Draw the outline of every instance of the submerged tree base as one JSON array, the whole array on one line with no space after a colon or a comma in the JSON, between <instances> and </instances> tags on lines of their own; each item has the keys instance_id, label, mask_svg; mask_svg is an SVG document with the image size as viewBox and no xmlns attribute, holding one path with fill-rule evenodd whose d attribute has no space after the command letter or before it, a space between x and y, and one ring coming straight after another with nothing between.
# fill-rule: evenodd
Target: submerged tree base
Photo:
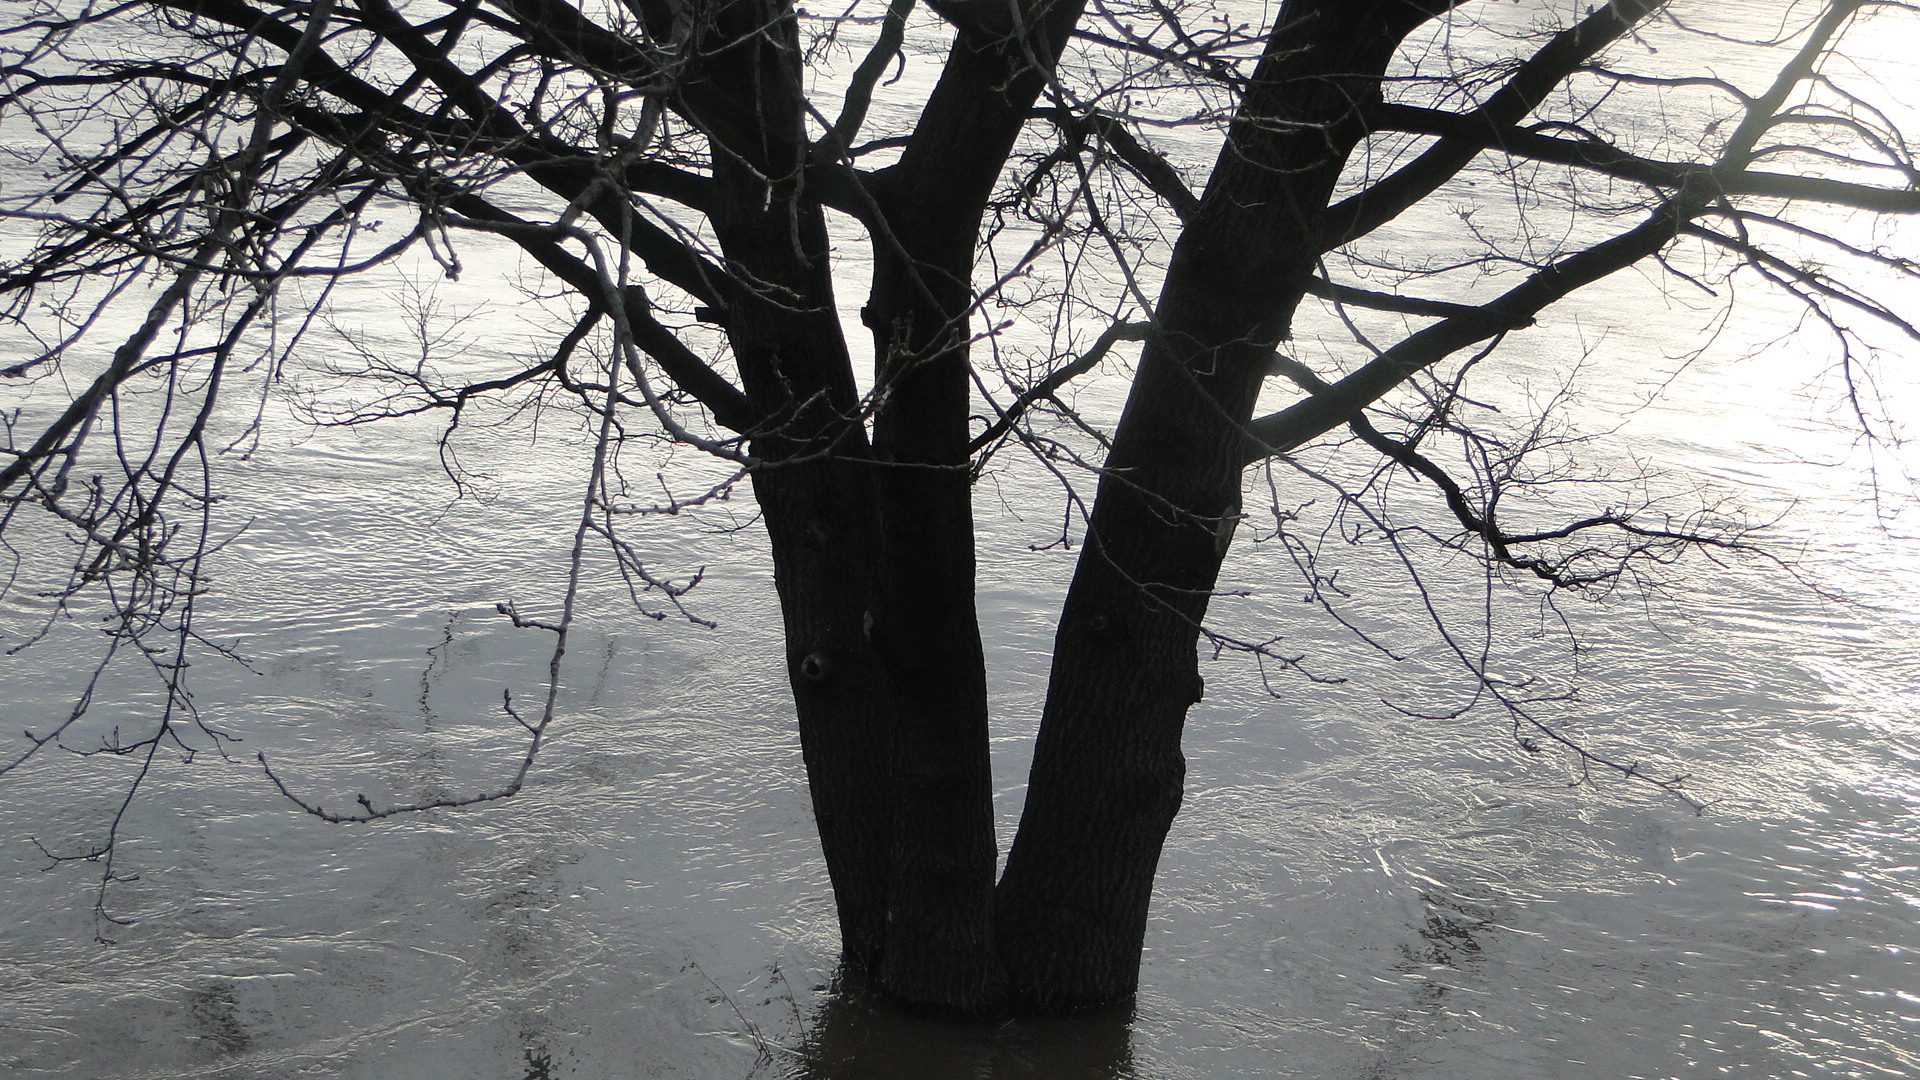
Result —
<instances>
[{"instance_id":1,"label":"submerged tree base","mask_svg":"<svg viewBox=\"0 0 1920 1080\"><path fill-rule=\"evenodd\" d=\"M903 1006L877 991L871 981L842 967L829 988L824 1002L810 1019L798 1054L802 1064L795 1080L895 1080L910 1076L920 1080L1105 1080L1133 1075L1131 1032L1134 1010L1131 1002L1064 1017L962 1017Z\"/></svg>"}]
</instances>

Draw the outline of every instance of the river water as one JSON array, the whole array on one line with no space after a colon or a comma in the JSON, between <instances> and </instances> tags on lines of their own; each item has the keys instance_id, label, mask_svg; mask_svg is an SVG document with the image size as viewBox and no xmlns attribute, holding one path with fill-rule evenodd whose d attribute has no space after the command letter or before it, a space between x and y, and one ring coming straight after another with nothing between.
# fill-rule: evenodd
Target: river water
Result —
<instances>
[{"instance_id":1,"label":"river water","mask_svg":"<svg viewBox=\"0 0 1920 1080\"><path fill-rule=\"evenodd\" d=\"M1655 492L1691 503L1737 497L1796 572L1760 560L1682 561L1659 584L1546 611L1529 595L1486 588L1470 564L1328 539L1320 555L1352 593L1338 610L1401 660L1367 645L1311 605L1266 505L1302 511L1291 533L1316 539L1335 498L1300 471L1255 476L1217 627L1303 656L1317 683L1228 654L1202 662L1209 692L1188 725L1189 791L1163 861L1138 1003L1129 1015L993 1029L900 1021L835 991L835 936L785 692L766 547L746 495L632 526L654 570L680 578L707 569L688 606L711 626L635 613L609 563L590 562L555 731L523 794L506 803L340 828L298 813L261 775L257 752L302 796L336 807L482 791L509 776L522 743L500 702L539 699L548 641L499 617L498 602L542 614L558 603L588 443L577 417L549 411L484 414L457 443L470 486L463 495L441 472L433 420L313 429L293 413L339 389L311 371L276 389L259 451L228 464L200 630L247 661L200 657L193 686L201 716L241 741L157 768L127 815L105 922L94 913L99 866L47 860L97 839L127 776L125 761L50 755L0 781L0 1071L23 1077L338 1077L397 1078L998 1076L1501 1078L1904 1076L1920 1071L1920 566L1899 459L1865 445L1834 400L1830 346L1755 289L1706 353L1687 358L1709 317L1642 277L1582 300L1505 354L1485 394L1515 409L1581 371L1568 422L1610 435L1580 453L1623 476L1658 468ZM1073 555L1056 547L1061 501L1045 469L1011 458L981 486L981 608L992 671L1003 844L1016 820L1055 611ZM1519 749L1501 713L1463 706L1473 690L1424 615L1427 600L1507 675L1540 679L1541 714L1598 752L1688 780L1706 813L1618 777L1579 786L1570 761ZM7 664L0 730L43 729L69 709L101 644L84 609ZM436 285L476 367L534 346L530 306L505 304L498 274ZM94 696L90 738L152 713L155 674L122 664ZM404 348L387 284L335 297L334 319ZM1920 381L1890 353L1879 375L1885 415L1912 415ZM0 606L9 647L47 610L19 587ZM1391 497L1411 516L1431 498L1410 488ZM682 459L670 476L689 485L710 466ZM634 453L628 479L644 487L656 466ZM1090 408L1121 393L1113 381L1083 391Z\"/></svg>"}]
</instances>

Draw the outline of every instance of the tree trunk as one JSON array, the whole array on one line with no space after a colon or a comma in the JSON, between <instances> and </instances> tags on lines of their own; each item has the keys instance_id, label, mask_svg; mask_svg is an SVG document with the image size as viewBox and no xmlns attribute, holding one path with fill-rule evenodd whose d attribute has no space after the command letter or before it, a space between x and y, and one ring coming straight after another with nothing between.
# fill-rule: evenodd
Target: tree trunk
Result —
<instances>
[{"instance_id":1,"label":"tree trunk","mask_svg":"<svg viewBox=\"0 0 1920 1080\"><path fill-rule=\"evenodd\" d=\"M919 132L876 195L890 244L878 245L872 297L862 314L873 333L878 392L874 428L885 557L875 639L890 673L898 720L893 739L894 819L890 857L888 944L875 982L894 1000L947 1013L995 1014L1003 1005L992 909L997 861L984 659L975 609L975 557L970 462L972 278L982 216L1009 151L1044 81L1029 58L1056 53L1079 14L1079 3L1057 3L1035 28L1029 44L962 31L923 112Z\"/></svg>"},{"instance_id":2,"label":"tree trunk","mask_svg":"<svg viewBox=\"0 0 1920 1080\"><path fill-rule=\"evenodd\" d=\"M891 749L895 718L888 673L866 637L873 573L879 558L871 466L832 459L802 466L755 473L754 492L767 525L784 625L787 666L814 812L837 907L847 962L865 970L878 964L885 948L893 814L890 801Z\"/></svg>"},{"instance_id":3,"label":"tree trunk","mask_svg":"<svg viewBox=\"0 0 1920 1080\"><path fill-rule=\"evenodd\" d=\"M1055 55L1078 16L1077 4L1053 5L1024 43L963 25L914 138L873 193L884 235L866 318L876 341L875 443L868 447L833 301L822 212L802 191L807 157L798 81L785 78L795 44L788 22L775 34L748 34L710 69L720 87L752 88L756 143L714 156L711 221L736 281L723 316L749 397L768 422L753 435L754 453L774 463L753 477L772 539L804 754L850 963L872 972L882 993L910 1005L957 1013L1063 1012L1118 1003L1134 991L1158 854L1180 802L1184 771L1179 739L1186 711L1201 695L1194 648L1237 519L1246 432L1272 346L1283 337L1316 257L1320 217L1347 154L1365 132L1358 117L1401 37L1444 2L1292 0L1284 8L1197 214L1175 250L1159 309L1095 504L1061 625L1022 826L997 889L984 665L976 619L968 452L971 394L966 343L980 220L1004 161L1045 80L1033 60ZM752 0L724 10L752 17Z\"/></svg>"},{"instance_id":4,"label":"tree trunk","mask_svg":"<svg viewBox=\"0 0 1920 1080\"><path fill-rule=\"evenodd\" d=\"M1022 819L997 896L997 935L1017 1009L1048 1013L1103 1006L1128 998L1135 990L1154 875L1165 838L1180 804L1185 767L1179 741L1186 711L1202 694L1195 649L1220 566L1239 519L1244 436L1273 347L1285 337L1318 252L1318 222L1349 151L1365 133L1357 108L1378 95L1379 80L1403 35L1448 5L1438 0L1291 0L1283 8L1195 217L1175 248L1157 313L1102 479L1057 633L1053 666Z\"/></svg>"},{"instance_id":5,"label":"tree trunk","mask_svg":"<svg viewBox=\"0 0 1920 1080\"><path fill-rule=\"evenodd\" d=\"M871 641L883 548L873 463L834 295L824 212L803 188L807 149L794 22L776 6L743 2L718 9L740 25L720 28L726 39L742 43L709 59L714 81L735 95L749 95L736 108L755 119L750 142L713 153L713 199L708 214L731 272L722 318L748 396L763 421L749 445L766 464L751 475L767 528L784 624L788 670L814 810L838 909L847 961L860 968L876 966L885 954L888 937L889 852L894 834L891 779L897 718L888 668Z\"/></svg>"}]
</instances>

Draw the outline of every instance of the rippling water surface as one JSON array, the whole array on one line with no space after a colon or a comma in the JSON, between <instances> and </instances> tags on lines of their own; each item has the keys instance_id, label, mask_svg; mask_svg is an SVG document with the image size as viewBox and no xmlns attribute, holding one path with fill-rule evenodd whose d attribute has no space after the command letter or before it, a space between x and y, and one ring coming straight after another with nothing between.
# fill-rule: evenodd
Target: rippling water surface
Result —
<instances>
[{"instance_id":1,"label":"rippling water surface","mask_svg":"<svg viewBox=\"0 0 1920 1080\"><path fill-rule=\"evenodd\" d=\"M1163 862L1140 998L1132 1016L986 1030L878 1017L831 993L836 944L783 681L768 562L747 501L634 527L657 571L680 577L708 568L692 607L718 628L633 613L608 566L591 567L587 620L567 659L558 733L522 796L502 805L340 828L297 813L261 776L258 752L303 796L341 807L477 791L509 775L521 745L501 699L537 700L547 665L544 636L509 626L494 605L549 611L559 595L584 450L570 419L521 415L461 444L480 486L462 499L439 472L429 424L317 431L284 424L252 460L227 466L226 530L200 626L248 664L202 659L194 686L204 718L243 741L159 771L130 812L107 926L93 915L97 866L48 866L35 841L63 851L98 835L125 763L52 756L0 784L0 1071L24 1077L779 1077L804 1075L1479 1078L1913 1075L1920 1070L1920 549L1903 537L1897 467L1876 507L1860 447L1811 386L1830 361L1817 341L1754 352L1791 313L1762 314L1691 365L1667 357L1666 337L1698 329L1689 313L1617 327L1608 313L1664 303L1632 281L1568 314L1561 334L1514 360L1514 393L1590 346L1582 397L1624 467L1651 460L1705 493L1741 492L1805 580L1752 561L1675 567L1672 597L1567 604L1565 621L1508 609L1490 630L1496 662L1578 694L1548 712L1594 750L1691 779L1705 815L1615 778L1575 787L1568 761L1519 751L1501 718L1481 708L1442 720L1470 691L1434 640L1401 569L1377 549L1328 552L1357 587L1347 615L1406 658L1394 663L1305 606L1282 551L1250 521L1225 576L1250 594L1219 605L1222 628L1282 634L1327 684L1224 659L1203 664L1209 693L1188 724L1189 793ZM983 499L981 607L993 673L1003 842L1016 819L1055 611L1073 555L1052 549L1059 503L1042 470L1010 462ZM43 728L69 708L97 642L84 613L8 663L0 728ZM101 732L158 700L152 674L125 666L94 702ZM1457 615L1479 601L1470 570L1424 565L1434 601ZM11 635L45 614L19 589L0 608ZM1920 405L1909 375L1883 387L1893 404ZM1298 503L1320 497L1300 476L1275 476ZM486 340L512 348L504 320Z\"/></svg>"}]
</instances>

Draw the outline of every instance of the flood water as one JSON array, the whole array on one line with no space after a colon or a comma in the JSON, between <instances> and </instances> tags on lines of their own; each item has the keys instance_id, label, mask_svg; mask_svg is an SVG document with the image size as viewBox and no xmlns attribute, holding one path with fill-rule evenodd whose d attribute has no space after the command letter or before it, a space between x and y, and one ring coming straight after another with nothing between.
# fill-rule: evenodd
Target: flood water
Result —
<instances>
[{"instance_id":1,"label":"flood water","mask_svg":"<svg viewBox=\"0 0 1920 1080\"><path fill-rule=\"evenodd\" d=\"M636 519L630 533L658 573L682 579L706 568L686 618L636 613L609 562L590 561L554 731L522 795L503 803L342 827L299 813L262 775L257 753L302 797L338 809L484 791L510 777L524 742L501 702L542 696L549 641L495 611L551 612L560 599L589 443L577 416L495 413L458 441L466 491L442 473L434 419L315 429L297 413L339 387L309 372L274 390L259 451L222 464L217 553L196 626L245 663L201 652L192 677L200 717L237 741L161 761L128 811L101 918L98 864L48 862L99 840L129 776L125 759L46 754L0 782L0 1073L67 1078L314 1077L444 1080L670 1077L1567 1078L1906 1076L1920 1072L1920 562L1900 459L1865 445L1835 397L1829 344L1755 288L1709 350L1690 359L1712 315L1635 276L1579 301L1503 355L1483 392L1515 412L1580 369L1568 422L1605 435L1580 453L1683 507L1736 499L1792 571L1764 559L1684 559L1643 589L1542 607L1536 594L1487 585L1470 562L1326 538L1321 556L1351 594L1337 608L1389 657L1310 603L1271 509L1300 512L1290 532L1318 540L1338 499L1303 470L1249 476L1248 521L1227 564L1217 630L1281 643L1324 683L1228 654L1202 659L1208 694L1187 725L1188 794L1162 863L1138 1000L1130 1013L990 1028L891 1017L838 986L831 898L814 836L786 689L766 545L745 490L686 515ZM1049 471L1009 455L980 487L980 607L991 671L1002 844L1016 823L1056 610L1075 553L1057 548L1062 500ZM1428 616L1428 605L1507 677L1538 679L1542 717L1599 753L1687 781L1704 814L1649 787L1518 747L1506 716L1482 704ZM105 643L84 606L5 664L0 732L48 728L71 709ZM475 365L539 341L486 273L435 285ZM162 698L153 666L120 660L94 694L87 738L136 728ZM1896 352L1880 368L1878 416L1913 416L1920 378ZM395 336L386 285L336 296L335 319ZM0 645L10 648L51 614L28 586L0 597ZM1389 498L1416 517L1433 497L1407 484ZM626 472L642 488L657 466L635 449ZM688 485L712 467L681 458L667 472ZM1090 407L1124 392L1117 378L1082 391ZM1337 473L1344 457L1308 451L1301 467ZM22 545L22 583L53 565Z\"/></svg>"}]
</instances>

